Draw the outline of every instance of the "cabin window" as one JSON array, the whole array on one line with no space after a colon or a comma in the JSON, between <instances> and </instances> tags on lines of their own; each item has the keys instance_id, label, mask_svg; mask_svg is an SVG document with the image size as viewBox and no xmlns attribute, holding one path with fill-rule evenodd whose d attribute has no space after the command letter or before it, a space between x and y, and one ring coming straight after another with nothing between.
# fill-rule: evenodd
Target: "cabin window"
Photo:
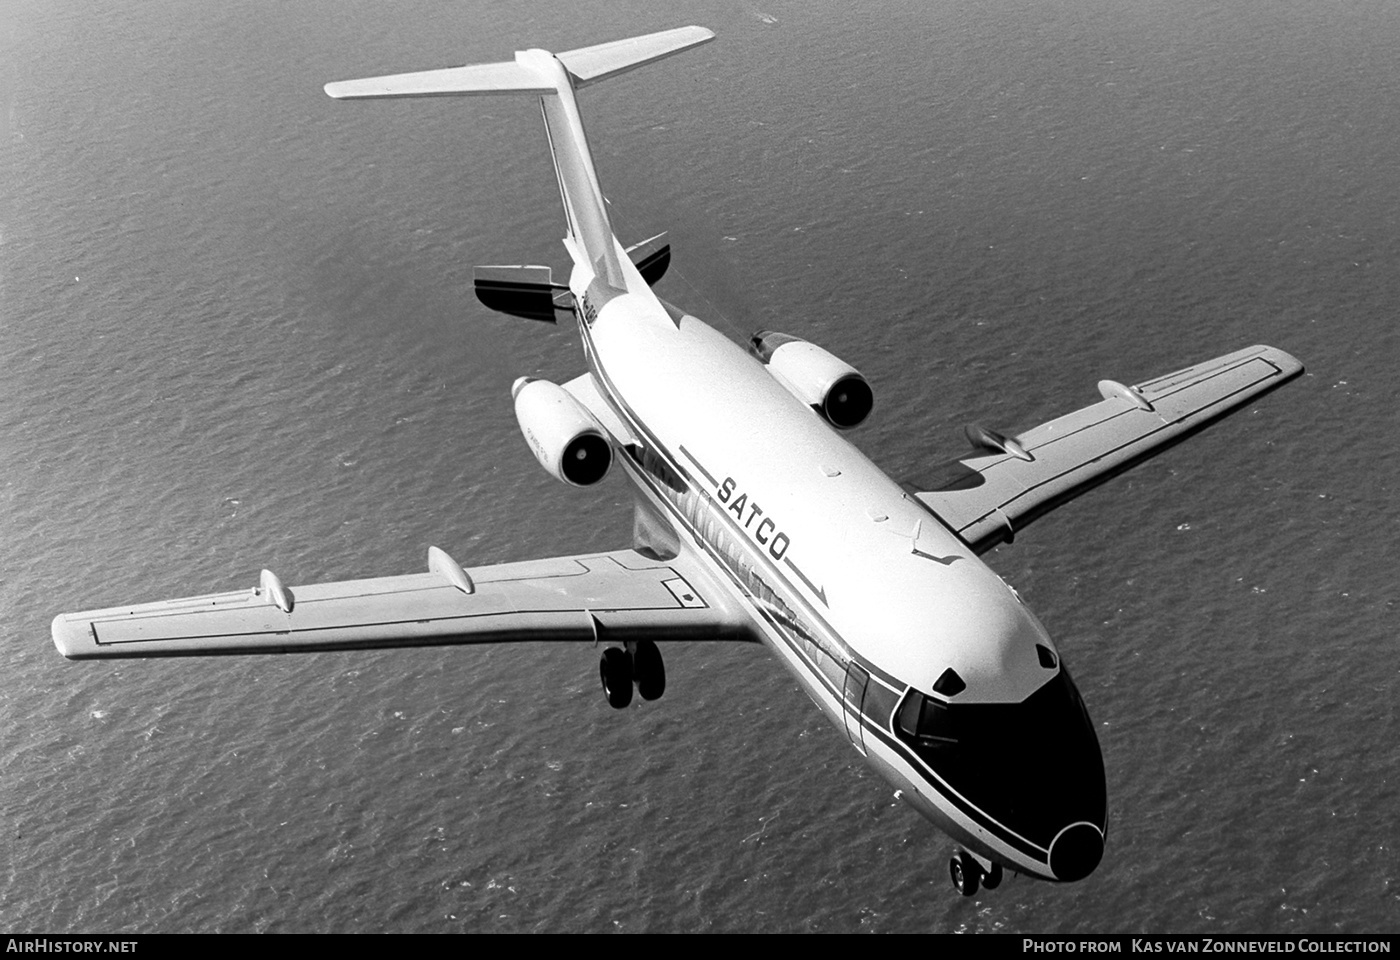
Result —
<instances>
[{"instance_id":1,"label":"cabin window","mask_svg":"<svg viewBox=\"0 0 1400 960\"><path fill-rule=\"evenodd\" d=\"M648 449L645 454L644 463L645 469L676 494L683 495L689 492L686 483L665 461Z\"/></svg>"},{"instance_id":2,"label":"cabin window","mask_svg":"<svg viewBox=\"0 0 1400 960\"><path fill-rule=\"evenodd\" d=\"M632 442L624 447L634 462L641 466L643 470L657 480L675 496L684 496L688 491L688 487L684 480L659 456L649 448Z\"/></svg>"}]
</instances>

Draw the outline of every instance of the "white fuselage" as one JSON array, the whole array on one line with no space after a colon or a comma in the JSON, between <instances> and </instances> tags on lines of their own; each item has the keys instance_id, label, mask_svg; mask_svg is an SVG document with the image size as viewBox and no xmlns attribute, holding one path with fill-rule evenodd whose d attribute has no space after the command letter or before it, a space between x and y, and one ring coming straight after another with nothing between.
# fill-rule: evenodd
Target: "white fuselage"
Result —
<instances>
[{"instance_id":1,"label":"white fuselage","mask_svg":"<svg viewBox=\"0 0 1400 960\"><path fill-rule=\"evenodd\" d=\"M592 282L586 266L578 267L573 286L584 344L599 391L624 426L618 457L652 509L677 531L683 547L695 551L745 599L765 639L816 702L874 767L924 814L976 851L1021 872L1052 878L1046 837L1028 837L983 808L902 738L895 726L898 706L906 695L927 695L950 667L965 684L956 703L1017 704L1060 674L1057 653L1048 669L1036 648L1055 649L1041 624L1012 591L965 544L736 344L698 320L662 304L644 288L621 294Z\"/></svg>"}]
</instances>

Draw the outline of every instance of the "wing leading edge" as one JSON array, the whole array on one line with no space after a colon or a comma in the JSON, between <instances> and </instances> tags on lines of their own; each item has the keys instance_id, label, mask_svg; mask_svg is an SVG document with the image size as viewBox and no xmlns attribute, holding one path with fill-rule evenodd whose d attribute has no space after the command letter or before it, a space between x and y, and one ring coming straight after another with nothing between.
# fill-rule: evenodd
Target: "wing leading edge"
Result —
<instances>
[{"instance_id":1,"label":"wing leading edge","mask_svg":"<svg viewBox=\"0 0 1400 960\"><path fill-rule=\"evenodd\" d=\"M686 554L667 560L652 560L633 550L512 563L464 570L440 551L432 550L428 573L285 588L267 572L254 589L57 616L51 630L59 652L71 659L301 652L518 641L735 640L757 640L751 622L729 593Z\"/></svg>"},{"instance_id":2,"label":"wing leading edge","mask_svg":"<svg viewBox=\"0 0 1400 960\"><path fill-rule=\"evenodd\" d=\"M1289 354L1269 346L1254 346L1130 387L1110 381L1099 382L1102 401L1036 427L1009 439L974 426L967 431L978 451L946 466L934 489L914 494L980 554L1011 538L1033 520L1184 439L1234 410L1302 373L1303 365Z\"/></svg>"}]
</instances>

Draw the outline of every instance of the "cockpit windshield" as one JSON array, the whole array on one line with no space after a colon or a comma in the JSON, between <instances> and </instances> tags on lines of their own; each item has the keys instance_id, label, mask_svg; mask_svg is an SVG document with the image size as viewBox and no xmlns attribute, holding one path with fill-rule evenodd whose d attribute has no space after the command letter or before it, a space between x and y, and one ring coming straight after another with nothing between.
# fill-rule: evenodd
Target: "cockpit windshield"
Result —
<instances>
[{"instance_id":1,"label":"cockpit windshield","mask_svg":"<svg viewBox=\"0 0 1400 960\"><path fill-rule=\"evenodd\" d=\"M911 688L894 716L895 734L959 794L1035 842L1048 845L1058 831L1073 821L1084 820L1102 826L1106 813L1106 786L1101 754L1087 711L1068 673L1064 669L1023 702L1006 704L948 703Z\"/></svg>"}]
</instances>

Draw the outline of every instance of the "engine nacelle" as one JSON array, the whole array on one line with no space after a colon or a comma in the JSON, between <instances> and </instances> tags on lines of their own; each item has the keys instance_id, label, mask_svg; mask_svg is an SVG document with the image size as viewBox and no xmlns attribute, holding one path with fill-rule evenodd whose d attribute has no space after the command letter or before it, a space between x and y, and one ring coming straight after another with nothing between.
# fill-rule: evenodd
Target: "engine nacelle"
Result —
<instances>
[{"instance_id":1,"label":"engine nacelle","mask_svg":"<svg viewBox=\"0 0 1400 960\"><path fill-rule=\"evenodd\" d=\"M831 425L842 430L854 428L867 418L873 407L873 389L857 370L822 348L793 336L764 330L751 338L751 353L763 361L771 374L790 392L804 403L812 407Z\"/></svg>"},{"instance_id":2,"label":"engine nacelle","mask_svg":"<svg viewBox=\"0 0 1400 960\"><path fill-rule=\"evenodd\" d=\"M570 485L589 486L602 479L610 467L612 456L611 446L604 432L586 408L564 388L550 381L523 377L515 381L512 390L517 418L524 435L538 461L554 477Z\"/></svg>"}]
</instances>

